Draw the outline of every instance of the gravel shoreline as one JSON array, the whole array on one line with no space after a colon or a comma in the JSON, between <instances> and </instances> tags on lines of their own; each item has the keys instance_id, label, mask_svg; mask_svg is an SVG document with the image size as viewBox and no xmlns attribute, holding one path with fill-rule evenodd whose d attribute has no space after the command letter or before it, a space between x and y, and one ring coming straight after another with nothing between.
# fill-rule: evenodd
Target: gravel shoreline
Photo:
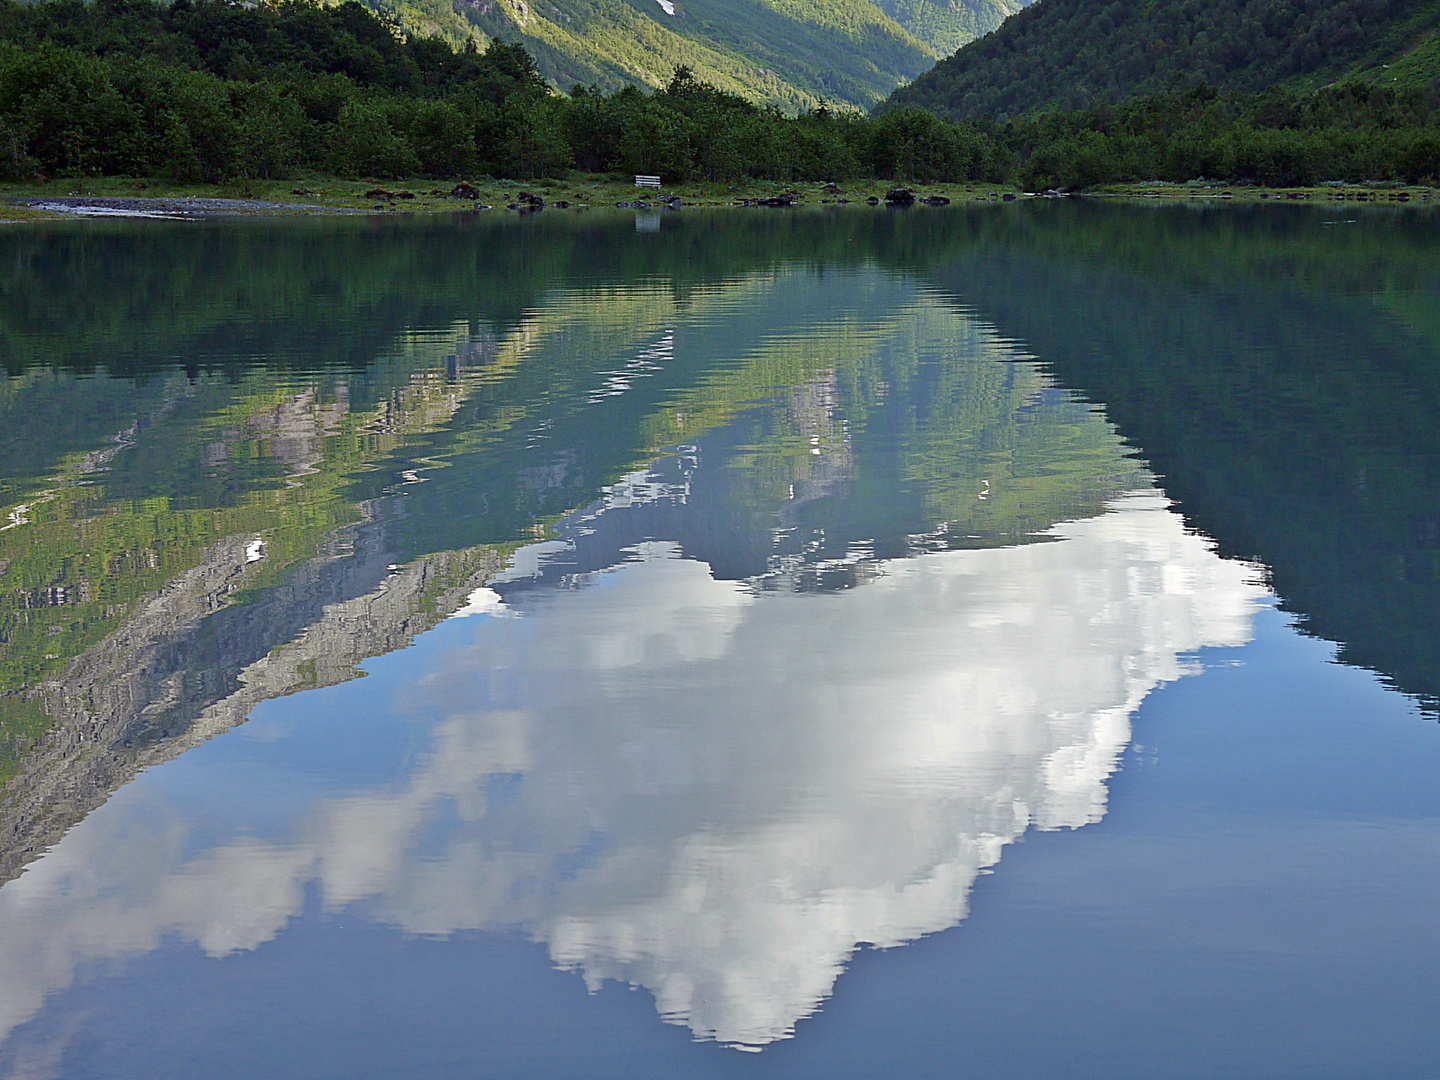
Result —
<instances>
[{"instance_id":1,"label":"gravel shoreline","mask_svg":"<svg viewBox=\"0 0 1440 1080\"><path fill-rule=\"evenodd\" d=\"M190 220L202 220L219 217L259 214L348 214L367 213L365 209L326 206L317 204L280 202L251 199L188 197L157 198L92 196L66 196L62 197L32 197L17 200L18 204L36 210L87 217L115 217Z\"/></svg>"}]
</instances>

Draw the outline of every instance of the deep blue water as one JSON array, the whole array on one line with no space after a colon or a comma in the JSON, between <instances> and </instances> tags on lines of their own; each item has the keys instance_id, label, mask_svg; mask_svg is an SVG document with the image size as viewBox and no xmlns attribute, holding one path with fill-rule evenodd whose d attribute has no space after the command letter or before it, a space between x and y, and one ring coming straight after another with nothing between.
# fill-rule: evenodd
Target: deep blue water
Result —
<instances>
[{"instance_id":1,"label":"deep blue water","mask_svg":"<svg viewBox=\"0 0 1440 1080\"><path fill-rule=\"evenodd\" d=\"M1430 215L1373 212L1342 237L1308 207L1190 211L1072 205L876 216L671 216L650 236L619 216L495 225L54 225L0 238L30 278L108 264L106 304L78 298L68 322L12 307L6 456L4 718L14 761L1 805L11 877L0 889L0 1074L28 1077L1440 1077L1440 727L1436 723L1440 478L1431 392L1440 381L1440 242ZM131 294L137 248L177 282L165 320ZM196 284L197 246L226 271Z\"/></svg>"}]
</instances>

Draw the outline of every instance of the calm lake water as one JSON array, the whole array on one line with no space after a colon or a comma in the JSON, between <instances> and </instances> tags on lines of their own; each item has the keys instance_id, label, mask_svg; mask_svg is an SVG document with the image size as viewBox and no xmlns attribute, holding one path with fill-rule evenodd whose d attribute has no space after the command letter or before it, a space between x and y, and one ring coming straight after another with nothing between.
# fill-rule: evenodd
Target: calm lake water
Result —
<instances>
[{"instance_id":1,"label":"calm lake water","mask_svg":"<svg viewBox=\"0 0 1440 1080\"><path fill-rule=\"evenodd\" d=\"M21 1078L931 1078L1440 1078L1440 215L1424 209L1108 206L1069 202L937 211L740 212L246 222L81 222L11 227L0 245L0 1021L0 1075Z\"/></svg>"}]
</instances>

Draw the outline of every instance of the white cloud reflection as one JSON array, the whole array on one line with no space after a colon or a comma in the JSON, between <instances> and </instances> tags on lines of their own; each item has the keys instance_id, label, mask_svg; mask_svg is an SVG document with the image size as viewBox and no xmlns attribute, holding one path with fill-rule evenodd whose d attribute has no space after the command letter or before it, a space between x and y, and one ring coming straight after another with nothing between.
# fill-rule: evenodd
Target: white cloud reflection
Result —
<instances>
[{"instance_id":1,"label":"white cloud reflection","mask_svg":"<svg viewBox=\"0 0 1440 1080\"><path fill-rule=\"evenodd\" d=\"M657 544L580 588L541 588L517 594L518 618L489 618L503 609L494 594L473 596L465 619L436 630L418 645L428 674L408 690L407 712L436 715L433 750L393 785L312 800L279 839L243 835L247 823L218 827L133 783L0 894L0 1035L31 1015L88 960L140 954L174 934L217 956L261 946L302 910L307 888L316 887L327 910L352 909L414 933L443 935L470 928L522 927L592 986L611 978L648 988L664 1018L727 1044L756 1047L785 1036L820 1005L858 944L894 946L963 920L973 879L1027 828L1079 827L1104 815L1107 780L1130 736L1130 716L1153 687L1189 672L1185 655L1203 646L1243 644L1261 588L1249 567L1217 558L1155 494L1128 496L1102 517L1056 527L1057 542L994 550L939 553L885 564L883 577L841 594L760 596Z\"/></svg>"}]
</instances>

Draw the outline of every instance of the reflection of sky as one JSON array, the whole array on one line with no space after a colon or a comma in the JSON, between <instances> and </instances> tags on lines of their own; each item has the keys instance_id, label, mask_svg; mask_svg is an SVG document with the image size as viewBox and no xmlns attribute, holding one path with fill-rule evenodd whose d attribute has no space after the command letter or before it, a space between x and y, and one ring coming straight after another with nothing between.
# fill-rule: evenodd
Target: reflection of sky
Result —
<instances>
[{"instance_id":1,"label":"reflection of sky","mask_svg":"<svg viewBox=\"0 0 1440 1080\"><path fill-rule=\"evenodd\" d=\"M0 1031L24 1020L85 961L140 954L173 933L216 956L260 947L302 911L311 888L328 910L348 909L413 933L447 935L463 929L521 927L593 985L610 977L648 988L665 1018L723 1042L756 1046L784 1036L820 1003L858 943L893 946L963 920L972 883L1027 827L1079 827L1104 815L1107 780L1129 739L1129 717L1153 687L1187 673L1184 653L1247 641L1253 603L1263 592L1245 566L1219 560L1156 495L1133 495L1102 517L1056 528L1060 541L1007 549L946 552L885 564L883 577L841 594L759 596L658 544L636 548L634 560L574 587L522 590L511 608L485 594L406 653L370 665L405 664L412 675L395 699L370 697L346 726L357 745L340 749L317 779L286 758L287 733L260 720L241 732L266 737L267 772L238 759L226 770L235 798L132 784L0 894ZM315 710L336 690L309 695ZM279 809L266 792L288 791Z\"/></svg>"}]
</instances>

